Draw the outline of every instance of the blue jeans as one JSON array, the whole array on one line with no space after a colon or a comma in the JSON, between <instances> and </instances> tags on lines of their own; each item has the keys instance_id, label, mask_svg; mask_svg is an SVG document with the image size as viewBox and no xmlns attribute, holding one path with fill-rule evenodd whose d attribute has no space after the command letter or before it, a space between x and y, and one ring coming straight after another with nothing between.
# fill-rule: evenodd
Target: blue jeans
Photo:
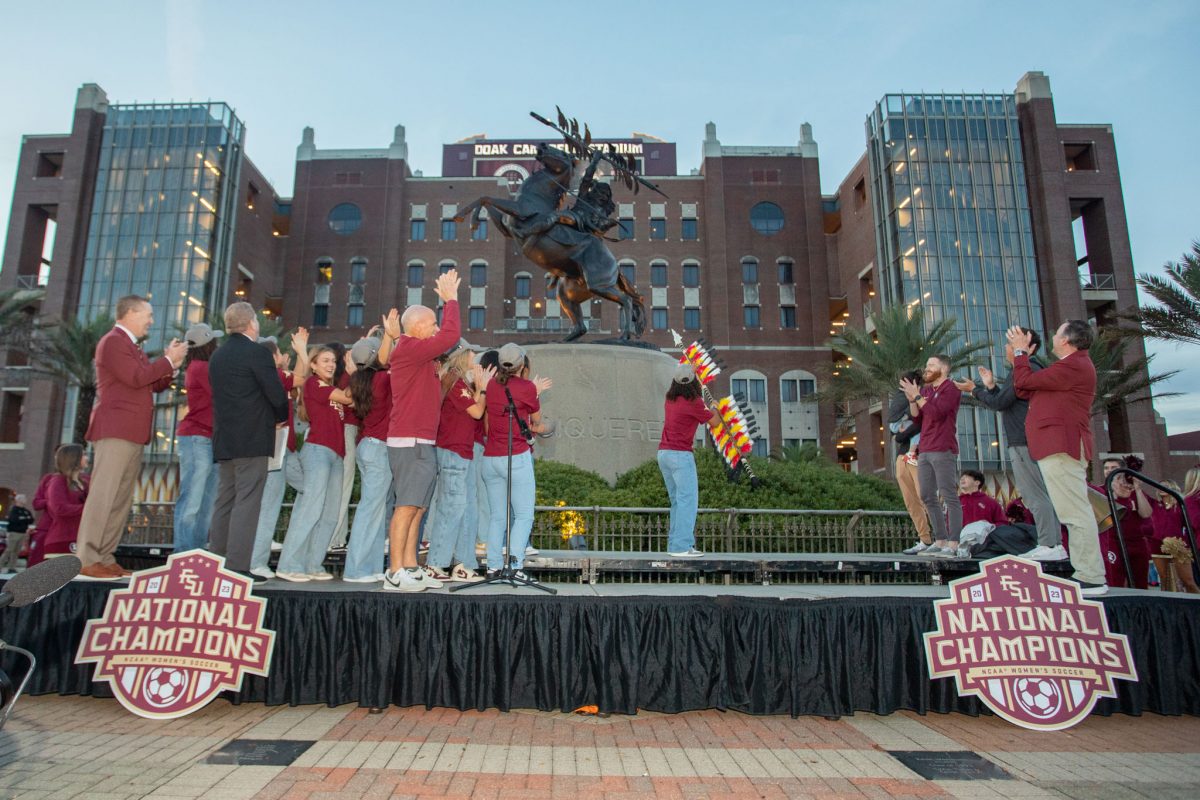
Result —
<instances>
[{"instance_id":1,"label":"blue jeans","mask_svg":"<svg viewBox=\"0 0 1200 800\"><path fill-rule=\"evenodd\" d=\"M477 532L477 543L487 543L490 526L490 511L486 489L483 479L482 461L484 446L476 442L474 446L474 475L477 504L472 508L468 509L470 524L473 524Z\"/></svg>"},{"instance_id":2,"label":"blue jeans","mask_svg":"<svg viewBox=\"0 0 1200 800\"><path fill-rule=\"evenodd\" d=\"M534 517L535 493L535 481L532 453L527 452L512 456L511 510L512 518L510 559L519 568L523 567L525 550L529 543ZM481 468L488 499L491 518L487 546L487 564L489 569L500 569L504 564L503 551L505 540L506 514L509 508L506 498L507 456L483 457Z\"/></svg>"},{"instance_id":3,"label":"blue jeans","mask_svg":"<svg viewBox=\"0 0 1200 800\"><path fill-rule=\"evenodd\" d=\"M212 442L210 438L201 436L181 436L175 441L179 458L179 491L174 512L174 551L179 552L206 547L217 489L217 470L213 460Z\"/></svg>"},{"instance_id":4,"label":"blue jeans","mask_svg":"<svg viewBox=\"0 0 1200 800\"><path fill-rule=\"evenodd\" d=\"M355 458L361 475L360 498L354 516L345 561L344 578L365 578L382 572L386 547L388 542L389 500L392 493L392 475L386 443L375 438L364 438L356 445Z\"/></svg>"},{"instance_id":5,"label":"blue jeans","mask_svg":"<svg viewBox=\"0 0 1200 800\"><path fill-rule=\"evenodd\" d=\"M278 571L309 574L323 571L323 565L339 514L342 479L342 460L333 450L321 445L306 443L300 450L300 458L304 472L304 490L293 510L277 567Z\"/></svg>"},{"instance_id":6,"label":"blue jeans","mask_svg":"<svg viewBox=\"0 0 1200 800\"><path fill-rule=\"evenodd\" d=\"M698 502L698 479L693 453L685 451L658 450L657 459L671 503L669 532L667 547L667 552L684 552L695 546L695 530Z\"/></svg>"},{"instance_id":7,"label":"blue jeans","mask_svg":"<svg viewBox=\"0 0 1200 800\"><path fill-rule=\"evenodd\" d=\"M454 560L473 569L477 563L474 548L477 530L467 513L476 505L475 478L475 462L464 458L449 450L437 448L438 479L430 528L430 548L427 558L427 565L447 569Z\"/></svg>"},{"instance_id":8,"label":"blue jeans","mask_svg":"<svg viewBox=\"0 0 1200 800\"><path fill-rule=\"evenodd\" d=\"M296 505L303 493L303 470L299 453L285 450L283 461L279 470L268 472L263 494L251 562L251 569L268 567L270 556L282 503L285 493L285 483L292 486L297 492Z\"/></svg>"}]
</instances>

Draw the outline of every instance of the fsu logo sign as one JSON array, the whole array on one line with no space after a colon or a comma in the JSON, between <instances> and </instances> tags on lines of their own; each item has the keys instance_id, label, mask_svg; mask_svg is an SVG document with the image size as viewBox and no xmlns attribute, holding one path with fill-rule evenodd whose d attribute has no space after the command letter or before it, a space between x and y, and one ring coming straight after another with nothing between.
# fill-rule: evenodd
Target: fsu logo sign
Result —
<instances>
[{"instance_id":1,"label":"fsu logo sign","mask_svg":"<svg viewBox=\"0 0 1200 800\"><path fill-rule=\"evenodd\" d=\"M75 663L96 663L95 680L107 680L121 704L134 714L159 720L184 716L206 705L223 689L239 690L244 673L268 675L275 633L261 628L266 600L251 595L252 580L224 569L224 558L197 549L172 555L165 567L135 573L128 588L110 591L102 619L87 622Z\"/></svg>"},{"instance_id":2,"label":"fsu logo sign","mask_svg":"<svg viewBox=\"0 0 1200 800\"><path fill-rule=\"evenodd\" d=\"M935 602L937 630L923 634L931 678L954 677L960 695L975 695L996 714L1018 726L1038 730L1060 730L1075 725L1086 716L1100 697L1115 697L1115 679L1138 680L1126 636L1110 633L1101 602L1081 599L1077 583L1041 574L1041 564L1006 555L983 563L980 574L951 582L951 598Z\"/></svg>"}]
</instances>

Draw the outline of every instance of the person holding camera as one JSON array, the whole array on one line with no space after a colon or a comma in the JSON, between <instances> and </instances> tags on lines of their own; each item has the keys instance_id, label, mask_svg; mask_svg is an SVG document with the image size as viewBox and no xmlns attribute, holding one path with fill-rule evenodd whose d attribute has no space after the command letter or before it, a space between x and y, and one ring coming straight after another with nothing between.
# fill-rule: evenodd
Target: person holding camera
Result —
<instances>
[{"instance_id":1,"label":"person holding camera","mask_svg":"<svg viewBox=\"0 0 1200 800\"><path fill-rule=\"evenodd\" d=\"M517 577L527 579L522 570L533 524L536 489L532 454L533 435L544 431L540 411L540 395L553 385L549 379L537 377L530 379L530 362L523 349L512 342L501 347L498 354L498 372L485 388L485 415L487 430L481 467L491 515L487 552L487 564L489 577L505 565L504 542L509 503L506 497L508 486L508 448L510 419L506 409L512 407L511 535L509 559L518 571Z\"/></svg>"},{"instance_id":2,"label":"person holding camera","mask_svg":"<svg viewBox=\"0 0 1200 800\"><path fill-rule=\"evenodd\" d=\"M888 427L897 445L897 455L895 463L895 477L901 492L904 504L918 535L918 542L902 551L905 555L918 555L933 544L928 516L920 494L917 465L917 451L920 439L920 426L910 414L908 399L902 389L896 389L889 401ZM913 370L900 375L901 379L920 385L922 381L920 372Z\"/></svg>"}]
</instances>

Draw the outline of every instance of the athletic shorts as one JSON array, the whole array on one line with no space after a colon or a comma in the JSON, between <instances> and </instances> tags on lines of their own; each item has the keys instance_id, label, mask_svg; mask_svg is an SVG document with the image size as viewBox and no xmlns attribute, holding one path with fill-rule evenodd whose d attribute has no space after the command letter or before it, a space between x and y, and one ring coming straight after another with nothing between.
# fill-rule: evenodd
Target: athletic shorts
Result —
<instances>
[{"instance_id":1,"label":"athletic shorts","mask_svg":"<svg viewBox=\"0 0 1200 800\"><path fill-rule=\"evenodd\" d=\"M419 443L410 447L388 447L388 454L392 475L396 506L408 506L428 508L435 488L437 473L437 463L434 445Z\"/></svg>"}]
</instances>

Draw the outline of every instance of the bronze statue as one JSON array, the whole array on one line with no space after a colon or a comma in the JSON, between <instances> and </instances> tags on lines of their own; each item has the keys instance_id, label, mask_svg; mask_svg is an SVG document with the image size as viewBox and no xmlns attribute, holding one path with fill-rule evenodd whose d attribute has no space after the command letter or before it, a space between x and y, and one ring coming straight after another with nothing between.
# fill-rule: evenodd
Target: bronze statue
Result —
<instances>
[{"instance_id":1,"label":"bronze statue","mask_svg":"<svg viewBox=\"0 0 1200 800\"><path fill-rule=\"evenodd\" d=\"M536 114L530 115L563 135L565 150L544 143L538 145L536 159L544 167L524 181L514 198L482 197L462 208L455 219L460 222L470 214L472 231L478 227L481 209L488 208L497 231L516 242L524 256L548 273L548 287L556 290L556 298L573 327L564 341L574 341L587 332L580 305L595 296L621 305L621 339L640 338L645 328L645 305L635 286L620 273L617 262L605 243L607 231L617 225L611 187L595 177L601 163L610 164L616 177L636 192L641 185L663 194L657 187L637 175L635 159L611 154L592 147L590 129L580 136L578 122L567 120L560 110L557 125ZM587 161L576 193L572 195L571 186L579 161ZM567 206L567 196L574 196L574 202Z\"/></svg>"}]
</instances>

